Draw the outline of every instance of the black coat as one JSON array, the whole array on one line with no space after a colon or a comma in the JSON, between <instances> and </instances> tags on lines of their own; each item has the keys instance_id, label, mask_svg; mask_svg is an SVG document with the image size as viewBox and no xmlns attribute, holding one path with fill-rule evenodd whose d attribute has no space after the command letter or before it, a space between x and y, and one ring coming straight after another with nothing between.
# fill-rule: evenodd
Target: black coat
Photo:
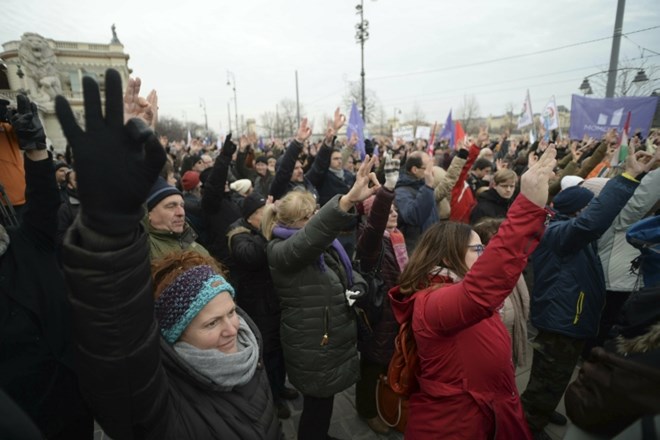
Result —
<instances>
[{"instance_id":1,"label":"black coat","mask_svg":"<svg viewBox=\"0 0 660 440\"><path fill-rule=\"evenodd\" d=\"M268 265L266 249L267 241L260 231L241 218L232 224L228 234L229 248L231 256L229 263L232 284L236 290L236 302L255 322L261 333L264 341L264 352L268 353L281 348L279 328L280 324L280 306Z\"/></svg>"},{"instance_id":2,"label":"black coat","mask_svg":"<svg viewBox=\"0 0 660 440\"><path fill-rule=\"evenodd\" d=\"M207 248L210 254L219 261L226 264L229 258L229 253L226 236L230 225L241 217L240 207L233 200L230 192L224 192L231 159L221 154L216 159L212 172L203 187L202 208L207 239Z\"/></svg>"},{"instance_id":3,"label":"black coat","mask_svg":"<svg viewBox=\"0 0 660 440\"><path fill-rule=\"evenodd\" d=\"M67 288L56 257L55 240L57 225L57 214L60 203L59 190L55 182L53 165L50 159L34 162L26 157L25 161L27 201L22 222L18 228L7 228L11 243L5 254L0 257L0 387L26 412L46 436L54 435L78 419L87 417L91 434L92 427L91 418L80 394L74 368L70 309L66 299Z\"/></svg>"},{"instance_id":4,"label":"black coat","mask_svg":"<svg viewBox=\"0 0 660 440\"><path fill-rule=\"evenodd\" d=\"M361 269L366 272L374 270L382 249L384 253L381 263L381 276L388 291L397 284L401 272L390 239L384 236L385 229L390 212L390 208L395 196L394 192L382 187L377 193L370 214L367 218L367 222L360 234L357 245L356 258L360 260ZM382 314L380 322L373 326L374 338L367 343L360 343L358 347L362 355L374 362L384 365L388 365L394 350L394 341L399 329L399 325L395 318L390 305L389 296L385 296L382 308Z\"/></svg>"},{"instance_id":5,"label":"black coat","mask_svg":"<svg viewBox=\"0 0 660 440\"><path fill-rule=\"evenodd\" d=\"M494 188L491 188L479 195L477 204L473 209L470 216L470 220L471 224L475 224L481 219L486 217L495 218L505 218L508 210L515 197L508 199L501 197Z\"/></svg>"},{"instance_id":6,"label":"black coat","mask_svg":"<svg viewBox=\"0 0 660 440\"><path fill-rule=\"evenodd\" d=\"M290 180L295 167L295 163L302 152L303 145L293 140L287 148L283 156L279 159L277 171L270 188L269 195L272 195L274 200L278 200L285 196L288 192L299 187L307 190L311 192L318 201L319 198L316 187L320 184L322 177L319 167L312 165L312 167L304 176L302 183L295 183Z\"/></svg>"},{"instance_id":7,"label":"black coat","mask_svg":"<svg viewBox=\"0 0 660 440\"><path fill-rule=\"evenodd\" d=\"M70 287L76 333L79 337L77 351L82 388L98 422L108 435L116 439L281 439L281 430L274 410L269 384L261 361L254 376L246 385L227 389L195 372L161 337L154 316L154 305L146 235L141 229L120 238L100 234L84 226L78 218L66 238L63 253L65 270ZM237 309L253 330L261 348L261 340L258 330L242 310Z\"/></svg>"}]
</instances>

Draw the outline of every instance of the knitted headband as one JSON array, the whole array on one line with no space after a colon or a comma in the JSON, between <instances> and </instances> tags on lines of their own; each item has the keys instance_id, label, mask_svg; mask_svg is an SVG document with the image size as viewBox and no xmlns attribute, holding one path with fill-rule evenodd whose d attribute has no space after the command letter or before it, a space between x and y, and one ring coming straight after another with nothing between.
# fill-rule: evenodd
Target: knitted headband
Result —
<instances>
[{"instance_id":1,"label":"knitted headband","mask_svg":"<svg viewBox=\"0 0 660 440\"><path fill-rule=\"evenodd\" d=\"M235 294L234 289L223 277L219 275L208 265L201 265L189 269L180 275L168 286L164 289L160 296L155 302L155 311L161 334L169 344L173 344L199 312L215 297L222 292L227 291L233 298Z\"/></svg>"}]
</instances>

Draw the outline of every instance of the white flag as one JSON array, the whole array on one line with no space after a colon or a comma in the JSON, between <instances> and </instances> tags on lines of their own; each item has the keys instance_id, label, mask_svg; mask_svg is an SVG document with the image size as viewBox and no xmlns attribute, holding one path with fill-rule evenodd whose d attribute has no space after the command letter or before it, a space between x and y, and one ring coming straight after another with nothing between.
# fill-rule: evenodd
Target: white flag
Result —
<instances>
[{"instance_id":1,"label":"white flag","mask_svg":"<svg viewBox=\"0 0 660 440\"><path fill-rule=\"evenodd\" d=\"M518 120L517 128L519 129L526 126L533 124L533 115L531 106L531 102L529 93L528 89L526 95Z\"/></svg>"},{"instance_id":2,"label":"white flag","mask_svg":"<svg viewBox=\"0 0 660 440\"><path fill-rule=\"evenodd\" d=\"M557 129L559 126L557 108L555 100L555 96L553 95L548 102L545 107L542 114L543 122L544 127L549 131L550 130Z\"/></svg>"}]
</instances>

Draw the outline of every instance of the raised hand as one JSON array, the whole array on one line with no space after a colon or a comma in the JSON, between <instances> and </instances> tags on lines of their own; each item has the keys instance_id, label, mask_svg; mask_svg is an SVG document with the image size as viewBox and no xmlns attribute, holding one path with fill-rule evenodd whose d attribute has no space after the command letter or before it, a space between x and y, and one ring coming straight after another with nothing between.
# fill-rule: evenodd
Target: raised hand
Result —
<instances>
[{"instance_id":1,"label":"raised hand","mask_svg":"<svg viewBox=\"0 0 660 440\"><path fill-rule=\"evenodd\" d=\"M235 153L237 148L236 144L232 141L232 134L230 131L225 138L220 154L227 157L232 158L234 153Z\"/></svg>"},{"instance_id":2,"label":"raised hand","mask_svg":"<svg viewBox=\"0 0 660 440\"><path fill-rule=\"evenodd\" d=\"M36 104L32 102L23 94L17 94L17 110L12 113L10 117L10 122L18 139L20 149L28 151L35 150L46 150L46 139L44 130L38 114L38 110Z\"/></svg>"},{"instance_id":3,"label":"raised hand","mask_svg":"<svg viewBox=\"0 0 660 440\"><path fill-rule=\"evenodd\" d=\"M550 145L543 154L540 159L525 172L521 178L521 193L530 201L540 207L545 207L548 198L549 180L554 174L554 168L556 165L556 150L554 145Z\"/></svg>"},{"instance_id":4,"label":"raised hand","mask_svg":"<svg viewBox=\"0 0 660 440\"><path fill-rule=\"evenodd\" d=\"M166 160L166 155L153 131L139 118L130 119L124 126L121 77L116 70L108 69L106 73L106 88L105 117L102 112L98 83L90 77L83 77L83 89L85 116L85 132L79 127L68 101L62 96L56 96L56 112L64 133L75 155L79 198L81 202L82 219L91 228L110 235L122 234L134 230L143 216L143 205Z\"/></svg>"},{"instance_id":5,"label":"raised hand","mask_svg":"<svg viewBox=\"0 0 660 440\"><path fill-rule=\"evenodd\" d=\"M353 204L363 201L376 192L380 186L375 174L371 171L376 161L375 157L366 156L365 159L360 166L356 175L356 179L354 184L347 194L340 199L340 207L346 207L345 211L348 211Z\"/></svg>"},{"instance_id":6,"label":"raised hand","mask_svg":"<svg viewBox=\"0 0 660 440\"><path fill-rule=\"evenodd\" d=\"M303 118L301 121L300 126L296 134L295 139L295 140L301 144L302 144L310 137L311 137L312 132L311 127L308 126L308 122L307 118Z\"/></svg>"},{"instance_id":7,"label":"raised hand","mask_svg":"<svg viewBox=\"0 0 660 440\"><path fill-rule=\"evenodd\" d=\"M334 115L332 123L332 127L336 136L336 134L346 122L346 117L340 112L340 108L338 107L337 107L334 113Z\"/></svg>"},{"instance_id":8,"label":"raised hand","mask_svg":"<svg viewBox=\"0 0 660 440\"><path fill-rule=\"evenodd\" d=\"M624 172L627 173L633 177L635 177L644 172L648 171L655 161L654 157L658 157L657 150L655 156L643 151L636 151L635 146L631 143L628 147L628 155L625 162Z\"/></svg>"},{"instance_id":9,"label":"raised hand","mask_svg":"<svg viewBox=\"0 0 660 440\"><path fill-rule=\"evenodd\" d=\"M388 153L386 153L385 158L384 172L385 176L385 181L384 186L388 189L393 191L395 187L399 177L400 167L400 160L392 158L392 156Z\"/></svg>"},{"instance_id":10,"label":"raised hand","mask_svg":"<svg viewBox=\"0 0 660 440\"><path fill-rule=\"evenodd\" d=\"M572 141L570 146L569 148L573 158L573 160L578 163L583 153L583 151L582 150L578 150L577 145L578 147L578 141Z\"/></svg>"},{"instance_id":11,"label":"raised hand","mask_svg":"<svg viewBox=\"0 0 660 440\"><path fill-rule=\"evenodd\" d=\"M141 79L139 78L129 78L128 84L124 96L124 121L125 123L132 118L137 118L141 119L150 127L155 130L158 118L158 98L156 90L152 90L146 98L139 96L141 87Z\"/></svg>"},{"instance_id":12,"label":"raised hand","mask_svg":"<svg viewBox=\"0 0 660 440\"><path fill-rule=\"evenodd\" d=\"M352 149L353 149L357 146L358 142L358 136L356 132L353 132L351 135L350 139L348 141L348 146Z\"/></svg>"}]
</instances>

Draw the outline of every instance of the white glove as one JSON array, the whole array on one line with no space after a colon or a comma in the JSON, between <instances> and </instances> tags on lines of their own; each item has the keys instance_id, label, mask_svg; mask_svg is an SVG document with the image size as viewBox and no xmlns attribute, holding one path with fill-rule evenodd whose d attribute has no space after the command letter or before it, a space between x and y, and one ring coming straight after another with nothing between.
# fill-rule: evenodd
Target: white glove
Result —
<instances>
[{"instance_id":1,"label":"white glove","mask_svg":"<svg viewBox=\"0 0 660 440\"><path fill-rule=\"evenodd\" d=\"M388 189L393 191L395 187L399 177L400 161L399 159L393 159L388 152L385 156L385 167L384 165L385 181L384 186Z\"/></svg>"}]
</instances>

